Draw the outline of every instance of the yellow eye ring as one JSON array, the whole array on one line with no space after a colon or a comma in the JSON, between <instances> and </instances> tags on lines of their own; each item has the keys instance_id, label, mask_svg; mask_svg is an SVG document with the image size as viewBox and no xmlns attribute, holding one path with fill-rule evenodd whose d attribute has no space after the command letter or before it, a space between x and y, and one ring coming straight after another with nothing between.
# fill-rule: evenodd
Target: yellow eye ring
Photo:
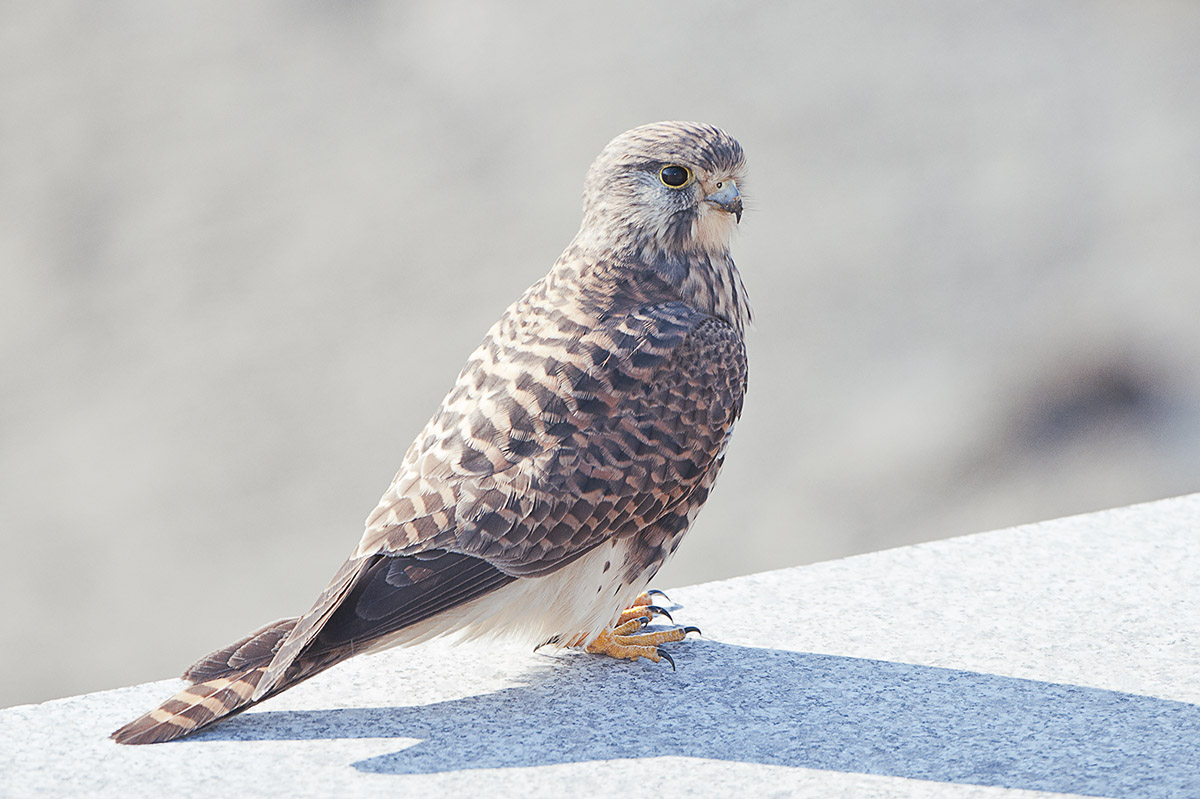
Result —
<instances>
[{"instance_id":1,"label":"yellow eye ring","mask_svg":"<svg viewBox=\"0 0 1200 799\"><path fill-rule=\"evenodd\" d=\"M660 181L669 188L678 189L689 185L693 179L692 171L688 167L679 165L666 165L661 168L659 172Z\"/></svg>"}]
</instances>

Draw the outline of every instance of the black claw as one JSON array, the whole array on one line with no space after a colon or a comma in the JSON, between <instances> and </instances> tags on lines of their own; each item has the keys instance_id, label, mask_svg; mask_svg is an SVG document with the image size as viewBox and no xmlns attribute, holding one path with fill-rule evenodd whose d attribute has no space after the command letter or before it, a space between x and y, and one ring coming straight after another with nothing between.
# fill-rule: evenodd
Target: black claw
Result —
<instances>
[{"instance_id":1,"label":"black claw","mask_svg":"<svg viewBox=\"0 0 1200 799\"><path fill-rule=\"evenodd\" d=\"M702 634L700 628L693 626L687 626L683 628L684 635L688 634L689 632L693 632L697 634Z\"/></svg>"},{"instance_id":2,"label":"black claw","mask_svg":"<svg viewBox=\"0 0 1200 799\"><path fill-rule=\"evenodd\" d=\"M657 654L664 660L665 660L670 664L673 671L676 671L675 663L672 657L662 648L660 647L656 649Z\"/></svg>"},{"instance_id":3,"label":"black claw","mask_svg":"<svg viewBox=\"0 0 1200 799\"><path fill-rule=\"evenodd\" d=\"M659 595L663 597L668 603L673 604L668 595L666 595L663 591L656 589L650 589L645 592L648 596Z\"/></svg>"},{"instance_id":4,"label":"black claw","mask_svg":"<svg viewBox=\"0 0 1200 799\"><path fill-rule=\"evenodd\" d=\"M650 620L645 617L638 617L637 620L640 624L640 628L643 629L648 626Z\"/></svg>"},{"instance_id":5,"label":"black claw","mask_svg":"<svg viewBox=\"0 0 1200 799\"><path fill-rule=\"evenodd\" d=\"M654 605L650 605L643 608L653 614L658 614L664 616L673 623L673 618L669 612L661 606Z\"/></svg>"}]
</instances>

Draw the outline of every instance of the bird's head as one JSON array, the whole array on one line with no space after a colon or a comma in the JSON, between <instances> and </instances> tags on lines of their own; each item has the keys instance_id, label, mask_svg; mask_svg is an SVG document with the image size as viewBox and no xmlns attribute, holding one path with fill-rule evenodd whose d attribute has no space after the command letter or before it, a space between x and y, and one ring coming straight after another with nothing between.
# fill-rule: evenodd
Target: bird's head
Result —
<instances>
[{"instance_id":1,"label":"bird's head","mask_svg":"<svg viewBox=\"0 0 1200 799\"><path fill-rule=\"evenodd\" d=\"M706 124L672 121L639 126L616 137L606 146L589 169L584 188L584 217L580 242L648 260L692 252L714 255L727 253L731 231L741 218L744 157L740 144L723 131Z\"/></svg>"}]
</instances>

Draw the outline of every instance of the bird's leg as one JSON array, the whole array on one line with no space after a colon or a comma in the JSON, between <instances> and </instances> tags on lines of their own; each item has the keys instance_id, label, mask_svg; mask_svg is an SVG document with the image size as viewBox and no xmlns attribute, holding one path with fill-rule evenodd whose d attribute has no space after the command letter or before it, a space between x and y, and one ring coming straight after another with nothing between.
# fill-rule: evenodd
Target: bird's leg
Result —
<instances>
[{"instance_id":1,"label":"bird's leg","mask_svg":"<svg viewBox=\"0 0 1200 799\"><path fill-rule=\"evenodd\" d=\"M656 663L665 660L675 669L674 661L659 644L683 640L688 632L701 632L696 626L675 627L665 630L646 633L641 631L657 613L674 622L667 610L652 604L650 594L663 592L650 592L639 595L634 601L632 606L621 613L615 627L605 630L585 646L585 651L594 654L602 654L621 659L635 660L644 657Z\"/></svg>"},{"instance_id":2,"label":"bird's leg","mask_svg":"<svg viewBox=\"0 0 1200 799\"><path fill-rule=\"evenodd\" d=\"M654 615L661 615L673 622L673 618L665 608L654 604L651 595L658 594L666 598L666 594L656 590L640 593L633 601L632 605L621 613L616 623L617 627L635 619L643 619L648 623L653 620Z\"/></svg>"}]
</instances>

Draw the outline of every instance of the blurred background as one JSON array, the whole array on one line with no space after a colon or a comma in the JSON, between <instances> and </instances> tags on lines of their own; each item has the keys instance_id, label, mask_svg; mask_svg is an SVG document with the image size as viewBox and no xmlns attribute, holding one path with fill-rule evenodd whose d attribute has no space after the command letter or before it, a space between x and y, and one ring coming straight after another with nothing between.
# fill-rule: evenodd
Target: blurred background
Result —
<instances>
[{"instance_id":1,"label":"blurred background","mask_svg":"<svg viewBox=\"0 0 1200 799\"><path fill-rule=\"evenodd\" d=\"M494 318L551 264L577 229L582 175L609 138L642 122L675 118L709 121L739 137L750 159L749 207L733 246L755 308L749 397L721 482L680 553L655 582L666 588L1195 491L1200 485L1200 11L1196 2L782 0L749 5L675 0L599 4L452 2L46 2L4 5L0 30L0 707L162 678L269 620L304 611L350 549L406 449Z\"/></svg>"}]
</instances>

